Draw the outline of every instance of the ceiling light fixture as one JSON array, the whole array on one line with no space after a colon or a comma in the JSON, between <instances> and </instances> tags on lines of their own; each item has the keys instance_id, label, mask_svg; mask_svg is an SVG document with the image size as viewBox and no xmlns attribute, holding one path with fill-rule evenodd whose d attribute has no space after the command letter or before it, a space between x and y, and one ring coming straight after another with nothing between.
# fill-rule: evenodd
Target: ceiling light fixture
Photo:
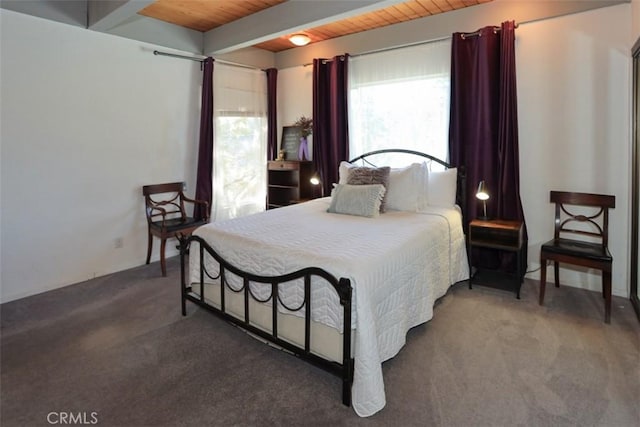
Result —
<instances>
[{"instance_id":1,"label":"ceiling light fixture","mask_svg":"<svg viewBox=\"0 0 640 427\"><path fill-rule=\"evenodd\" d=\"M311 40L310 37L304 34L295 34L291 36L290 35L289 39L292 43L298 46L304 46L308 44Z\"/></svg>"}]
</instances>

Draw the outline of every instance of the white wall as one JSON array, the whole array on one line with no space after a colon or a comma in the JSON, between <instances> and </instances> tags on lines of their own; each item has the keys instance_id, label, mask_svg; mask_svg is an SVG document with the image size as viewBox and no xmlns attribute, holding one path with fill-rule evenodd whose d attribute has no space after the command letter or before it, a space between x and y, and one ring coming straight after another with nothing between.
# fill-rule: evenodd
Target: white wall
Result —
<instances>
[{"instance_id":1,"label":"white wall","mask_svg":"<svg viewBox=\"0 0 640 427\"><path fill-rule=\"evenodd\" d=\"M278 106L278 141L281 141L282 126L292 126L300 116L313 117L312 89L313 75L313 67L300 65L293 67L278 70L277 98ZM308 138L309 144L309 153L312 154L313 134Z\"/></svg>"},{"instance_id":2,"label":"white wall","mask_svg":"<svg viewBox=\"0 0 640 427\"><path fill-rule=\"evenodd\" d=\"M516 47L518 91L521 192L529 236L528 261L530 271L539 267L539 247L553 234L553 208L549 201L549 190L562 190L609 193L616 196L616 207L610 214L610 249L614 258L613 293L620 296L628 296L629 201L630 93L630 49L633 42L631 35L631 4L624 4L555 18L522 23L516 31ZM311 103L311 84L305 68L299 66L280 70L279 84L280 88L279 107L284 124ZM595 272L587 274L575 269L563 270L560 277L564 284L596 290L601 289L600 274ZM444 28L442 37L455 31L469 31L484 25L496 25L506 18L502 11L487 4L483 9L486 21L474 27ZM321 52L324 57L347 52L360 53L359 44L347 45L343 41L338 52ZM538 271L528 275L537 279ZM416 36L407 33L407 41ZM394 39L399 40L402 34L396 34ZM303 101L305 91L309 101Z\"/></svg>"},{"instance_id":3,"label":"white wall","mask_svg":"<svg viewBox=\"0 0 640 427\"><path fill-rule=\"evenodd\" d=\"M632 0L631 4L632 8L632 37L635 42L640 35L640 0Z\"/></svg>"},{"instance_id":4,"label":"white wall","mask_svg":"<svg viewBox=\"0 0 640 427\"><path fill-rule=\"evenodd\" d=\"M143 264L146 257L146 224L141 185L181 180L188 181L188 194L193 194L199 120L199 90L201 75L198 63L153 55L156 46L91 31L0 9L1 72L1 207L0 298L3 302ZM156 239L153 260L157 260L159 244ZM116 239L122 239L123 248L116 248ZM177 253L174 248L169 248L168 255Z\"/></svg>"},{"instance_id":5,"label":"white wall","mask_svg":"<svg viewBox=\"0 0 640 427\"><path fill-rule=\"evenodd\" d=\"M626 4L522 25L517 31L517 64L521 180L521 193L529 234L529 267L539 267L539 246L551 237L553 232L553 207L549 202L549 190L561 190L611 194L616 196L616 208L610 212L610 250L614 259L612 282L614 294L628 297L629 200L630 174L628 161L630 138L630 5ZM561 269L561 281L578 287L601 290L600 273L586 274L574 268L569 270Z\"/></svg>"}]
</instances>

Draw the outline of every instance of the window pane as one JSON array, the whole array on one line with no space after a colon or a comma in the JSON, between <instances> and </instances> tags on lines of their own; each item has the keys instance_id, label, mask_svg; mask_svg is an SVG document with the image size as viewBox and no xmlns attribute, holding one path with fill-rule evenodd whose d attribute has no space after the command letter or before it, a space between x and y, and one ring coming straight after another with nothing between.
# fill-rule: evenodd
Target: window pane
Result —
<instances>
[{"instance_id":1,"label":"window pane","mask_svg":"<svg viewBox=\"0 0 640 427\"><path fill-rule=\"evenodd\" d=\"M214 163L215 175L214 183L216 198L216 219L232 218L258 212L265 209L266 187L265 153L261 149L262 128L266 125L266 121L259 117L226 116L216 118L216 158Z\"/></svg>"},{"instance_id":2,"label":"window pane","mask_svg":"<svg viewBox=\"0 0 640 427\"><path fill-rule=\"evenodd\" d=\"M365 152L387 148L402 148L425 152L446 161L448 154L449 98L450 92L450 41L442 41L420 46L354 58L350 64L349 124L350 142L350 155L354 157ZM389 159L390 164L394 165L393 160Z\"/></svg>"},{"instance_id":3,"label":"window pane","mask_svg":"<svg viewBox=\"0 0 640 427\"><path fill-rule=\"evenodd\" d=\"M217 221L247 215L265 210L266 206L266 145L267 140L266 95L266 77L263 71L216 64L214 75L214 146L212 220Z\"/></svg>"}]
</instances>

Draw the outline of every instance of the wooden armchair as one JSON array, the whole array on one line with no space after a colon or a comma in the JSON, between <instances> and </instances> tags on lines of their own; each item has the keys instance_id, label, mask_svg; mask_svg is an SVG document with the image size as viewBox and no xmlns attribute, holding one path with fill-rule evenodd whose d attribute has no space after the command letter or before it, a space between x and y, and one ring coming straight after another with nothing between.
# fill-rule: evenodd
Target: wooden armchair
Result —
<instances>
[{"instance_id":1,"label":"wooden armchair","mask_svg":"<svg viewBox=\"0 0 640 427\"><path fill-rule=\"evenodd\" d=\"M209 218L198 220L187 216L185 209L185 202L204 205L204 211L208 213L208 203L204 201L194 200L186 197L183 193L184 182L169 183L143 186L143 194L145 198L146 212L148 227L148 248L146 264L149 264L153 245L153 235L161 239L160 256L162 275L166 277L165 248L167 239L181 235L188 235L198 227L207 223ZM151 198L159 195L165 195L161 200Z\"/></svg>"},{"instance_id":2,"label":"wooden armchair","mask_svg":"<svg viewBox=\"0 0 640 427\"><path fill-rule=\"evenodd\" d=\"M612 264L612 257L608 249L608 209L615 208L615 196L581 193L550 191L550 201L555 204L555 224L554 239L541 246L540 257L540 263L541 267L539 304L543 305L545 293L547 261L554 261L555 286L559 288L559 263L561 262L601 270L602 274L603 297L605 301L605 323L610 323L612 286L611 282ZM591 209L595 208L596 212L589 216L581 214L571 213L565 205L573 205L571 209L575 211L575 206L582 206ZM565 235L582 236L582 240L565 238Z\"/></svg>"}]
</instances>

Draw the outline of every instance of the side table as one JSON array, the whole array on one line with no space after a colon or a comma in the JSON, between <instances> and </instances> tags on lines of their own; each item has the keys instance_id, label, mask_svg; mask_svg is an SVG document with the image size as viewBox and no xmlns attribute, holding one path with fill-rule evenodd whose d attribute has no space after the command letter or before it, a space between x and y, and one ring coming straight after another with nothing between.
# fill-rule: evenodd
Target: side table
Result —
<instances>
[{"instance_id":1,"label":"side table","mask_svg":"<svg viewBox=\"0 0 640 427\"><path fill-rule=\"evenodd\" d=\"M469 232L468 241L470 265L472 274L469 280L469 288L471 289L473 283L502 289L509 288L514 290L518 299L520 299L520 290L526 268L526 242L524 238L524 227L522 221L497 220L481 220L475 219L469 225ZM474 274L473 269L472 252L473 248L487 248L515 252L517 259L517 267L515 275L499 271L477 268Z\"/></svg>"}]
</instances>

